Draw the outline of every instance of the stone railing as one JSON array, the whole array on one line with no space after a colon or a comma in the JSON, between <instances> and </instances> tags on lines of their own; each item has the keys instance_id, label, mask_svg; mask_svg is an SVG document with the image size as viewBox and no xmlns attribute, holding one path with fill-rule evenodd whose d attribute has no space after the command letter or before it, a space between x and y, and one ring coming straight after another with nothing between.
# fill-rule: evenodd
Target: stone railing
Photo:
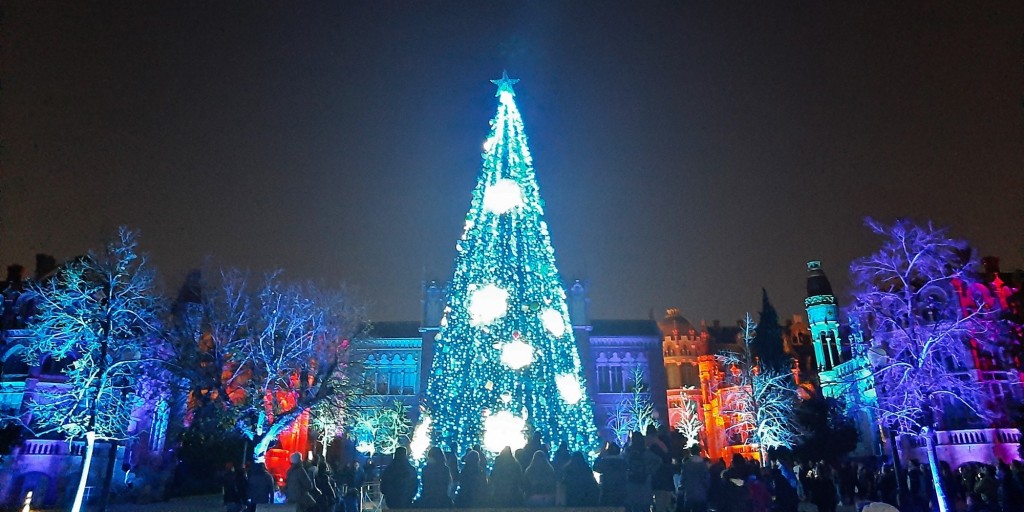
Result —
<instances>
[{"instance_id":1,"label":"stone railing","mask_svg":"<svg viewBox=\"0 0 1024 512\"><path fill-rule=\"evenodd\" d=\"M33 455L38 456L45 456L49 455L56 456L80 456L84 454L85 444L81 442L70 442L59 440L35 439L31 439L23 442L19 450L19 454L23 456Z\"/></svg>"},{"instance_id":2,"label":"stone railing","mask_svg":"<svg viewBox=\"0 0 1024 512\"><path fill-rule=\"evenodd\" d=\"M936 431L936 447L947 446L980 445L996 443L1001 444L1016 444L1020 442L1021 434L1017 429L1010 428L1006 429L972 429ZM914 437L907 437L908 442L915 447L924 447L926 444L924 438Z\"/></svg>"}]
</instances>

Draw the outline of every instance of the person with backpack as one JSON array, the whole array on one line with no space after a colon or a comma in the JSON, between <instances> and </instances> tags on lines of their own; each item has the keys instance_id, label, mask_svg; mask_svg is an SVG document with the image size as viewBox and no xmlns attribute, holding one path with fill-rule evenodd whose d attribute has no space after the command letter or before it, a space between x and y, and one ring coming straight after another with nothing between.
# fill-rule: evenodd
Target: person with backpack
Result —
<instances>
[{"instance_id":1,"label":"person with backpack","mask_svg":"<svg viewBox=\"0 0 1024 512\"><path fill-rule=\"evenodd\" d=\"M661 464L661 459L646 447L644 437L639 431L634 431L631 435L630 441L625 453L627 482L626 489L626 507L629 512L649 512L653 503L652 477Z\"/></svg>"}]
</instances>

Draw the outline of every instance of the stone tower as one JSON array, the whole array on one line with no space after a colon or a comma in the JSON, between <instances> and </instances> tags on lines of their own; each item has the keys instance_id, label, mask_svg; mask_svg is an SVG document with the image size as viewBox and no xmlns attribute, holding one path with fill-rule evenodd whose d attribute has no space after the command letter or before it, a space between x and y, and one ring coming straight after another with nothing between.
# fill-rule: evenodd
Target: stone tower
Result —
<instances>
[{"instance_id":1,"label":"stone tower","mask_svg":"<svg viewBox=\"0 0 1024 512\"><path fill-rule=\"evenodd\" d=\"M842 354L839 331L838 307L829 280L821 268L821 261L808 261L807 266L808 271L807 286L807 296L805 303L818 372L831 370L842 362Z\"/></svg>"}]
</instances>

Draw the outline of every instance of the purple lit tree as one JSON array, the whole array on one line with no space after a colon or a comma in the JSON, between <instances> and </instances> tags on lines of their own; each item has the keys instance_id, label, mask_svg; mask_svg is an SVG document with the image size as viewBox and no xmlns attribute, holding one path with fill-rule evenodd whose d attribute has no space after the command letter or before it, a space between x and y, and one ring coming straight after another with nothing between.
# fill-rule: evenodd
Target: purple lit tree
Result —
<instances>
[{"instance_id":1,"label":"purple lit tree","mask_svg":"<svg viewBox=\"0 0 1024 512\"><path fill-rule=\"evenodd\" d=\"M142 406L144 390L153 389L155 383L150 378L163 356L160 352L162 345L159 336L162 301L153 289L154 276L144 257L137 254L136 233L122 227L117 238L108 244L104 251L76 259L62 267L54 276L35 285L35 311L27 326L31 334L25 357L28 364L39 365L47 358L73 361L64 372L65 380L61 385L38 387L29 407L34 434L58 433L69 440L86 438L87 446L81 479L73 510L80 510L95 440L107 440L111 445L111 454L116 453L117 442L132 437L132 413ZM111 455L103 485L104 497L109 489L114 460Z\"/></svg>"},{"instance_id":2,"label":"purple lit tree","mask_svg":"<svg viewBox=\"0 0 1024 512\"><path fill-rule=\"evenodd\" d=\"M716 356L732 375L726 385L732 385L732 389L723 392L722 416L735 418L733 423L726 429L727 433L742 434L746 444L757 446L760 451L762 463L766 463L768 449L792 448L801 437L802 433L796 420L795 411L799 400L791 373L782 373L758 364L752 353L752 348L756 335L757 325L747 312L743 326L743 353L724 352Z\"/></svg>"},{"instance_id":3,"label":"purple lit tree","mask_svg":"<svg viewBox=\"0 0 1024 512\"><path fill-rule=\"evenodd\" d=\"M348 353L351 340L365 324L363 310L342 290L325 290L309 284L288 283L281 280L278 273L269 274L254 288L245 272L230 270L216 273L217 281L199 283L193 302L182 307L174 337L178 361L175 366L183 382L188 386L187 393L194 414L202 411L222 418L252 443L254 459L261 460L272 442L308 411L311 424L320 430L336 432L357 386L349 377Z\"/></svg>"},{"instance_id":4,"label":"purple lit tree","mask_svg":"<svg viewBox=\"0 0 1024 512\"><path fill-rule=\"evenodd\" d=\"M872 340L868 355L874 368L875 387L878 395L877 416L880 425L898 435L917 437L926 443L933 482L940 511L950 511L950 504L942 488L935 448L935 428L943 421L949 421L952 416L984 417L985 392L964 364L973 359L968 347L972 339L983 348L995 333L991 315L981 304L963 304L954 289L971 284L976 263L966 242L949 238L945 229L937 229L930 223L923 226L901 219L887 226L869 218L866 225L883 239L881 248L872 255L853 261L851 268L854 301L851 310Z\"/></svg>"}]
</instances>

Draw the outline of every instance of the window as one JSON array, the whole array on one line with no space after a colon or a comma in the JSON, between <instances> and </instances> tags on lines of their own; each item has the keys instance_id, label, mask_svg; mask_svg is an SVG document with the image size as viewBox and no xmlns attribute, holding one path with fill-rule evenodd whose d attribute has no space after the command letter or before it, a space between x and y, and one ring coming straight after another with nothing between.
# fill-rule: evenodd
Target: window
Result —
<instances>
[{"instance_id":1,"label":"window","mask_svg":"<svg viewBox=\"0 0 1024 512\"><path fill-rule=\"evenodd\" d=\"M152 452L161 452L163 449L169 421L169 407L166 401L161 400L156 406L152 425L150 430L149 449Z\"/></svg>"},{"instance_id":2,"label":"window","mask_svg":"<svg viewBox=\"0 0 1024 512\"><path fill-rule=\"evenodd\" d=\"M365 365L367 371L366 376L366 381L372 393L379 395L413 395L417 394L418 372L418 361L414 354L382 354L378 356L372 355L368 356Z\"/></svg>"}]
</instances>

